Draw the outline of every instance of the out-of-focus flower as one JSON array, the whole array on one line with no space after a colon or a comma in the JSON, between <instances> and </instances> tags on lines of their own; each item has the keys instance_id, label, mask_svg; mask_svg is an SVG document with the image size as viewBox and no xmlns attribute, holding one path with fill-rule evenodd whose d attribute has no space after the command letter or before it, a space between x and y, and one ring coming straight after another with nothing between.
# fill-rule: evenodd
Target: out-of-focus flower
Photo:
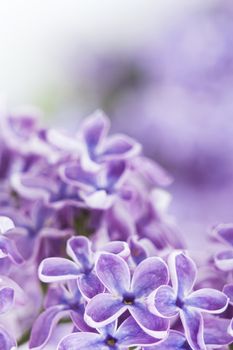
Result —
<instances>
[{"instance_id":1,"label":"out-of-focus flower","mask_svg":"<svg viewBox=\"0 0 233 350\"><path fill-rule=\"evenodd\" d=\"M138 49L117 52L109 50L104 51L92 50L89 59L85 56L81 61L74 57L72 64L66 65L73 68L69 77L74 84L74 91L78 88L83 100L84 110L90 111L97 106L102 108L111 116L114 131L122 130L132 137L136 138L143 144L145 154L157 160L171 172L176 179L172 190L177 198L177 205L173 207L173 211L183 222L186 230L194 234L200 232L197 242L197 247L206 242L204 234L206 227L218 222L231 220L231 199L233 171L231 155L233 151L232 133L233 127L232 118L233 64L232 35L233 30L232 19L233 8L231 0L222 0L208 3L189 13L185 12L175 20L169 23L169 29L160 33L149 31L147 41L138 44ZM218 201L214 200L217 195Z\"/></svg>"},{"instance_id":2,"label":"out-of-focus flower","mask_svg":"<svg viewBox=\"0 0 233 350\"><path fill-rule=\"evenodd\" d=\"M83 200L86 206L95 209L107 209L112 206L114 201L118 195L121 196L121 189L122 183L124 179L124 175L126 170L126 164L123 162L109 162L106 166L98 171L93 172L83 170L77 163L71 164L66 165L64 169L62 169L62 177L65 182L70 185L77 188L81 199Z\"/></svg>"},{"instance_id":3,"label":"out-of-focus flower","mask_svg":"<svg viewBox=\"0 0 233 350\"><path fill-rule=\"evenodd\" d=\"M22 293L19 286L15 282L9 278L4 276L0 276L0 348L7 350L11 350L16 347L16 342L14 336L10 335L1 319L1 316L6 313L13 308L14 304L19 301L18 294L19 290L22 298ZM14 224L10 218L2 216L0 218L0 235L1 233L0 241L0 245L1 255L0 259L1 267L1 275L4 273L8 273L10 270L5 268L6 262L9 258L9 264L19 264L23 262L23 260L12 241L4 236L8 232L14 228Z\"/></svg>"},{"instance_id":4,"label":"out-of-focus flower","mask_svg":"<svg viewBox=\"0 0 233 350\"><path fill-rule=\"evenodd\" d=\"M83 319L84 312L85 308L84 301L75 282L70 281L67 286L63 285L59 285L50 287L47 293L46 298L44 303L45 309L39 316L34 323L32 329L30 339L29 348L32 349L42 347L47 343L51 336L57 323L63 318L69 315L75 323L75 326L82 330L89 330L89 327L85 323Z\"/></svg>"},{"instance_id":5,"label":"out-of-focus flower","mask_svg":"<svg viewBox=\"0 0 233 350\"><path fill-rule=\"evenodd\" d=\"M12 262L17 264L21 264L23 262L23 258L22 257L18 251L17 247L12 239L10 239L8 235L10 231L14 229L14 224L12 220L8 217L4 216L0 216L0 253L1 251L0 258L4 259L4 263L6 266L7 265Z\"/></svg>"},{"instance_id":6,"label":"out-of-focus flower","mask_svg":"<svg viewBox=\"0 0 233 350\"><path fill-rule=\"evenodd\" d=\"M233 271L233 225L231 224L221 224L214 228L215 239L216 238L225 245L227 249L215 255L215 263L218 268L224 271Z\"/></svg>"}]
</instances>

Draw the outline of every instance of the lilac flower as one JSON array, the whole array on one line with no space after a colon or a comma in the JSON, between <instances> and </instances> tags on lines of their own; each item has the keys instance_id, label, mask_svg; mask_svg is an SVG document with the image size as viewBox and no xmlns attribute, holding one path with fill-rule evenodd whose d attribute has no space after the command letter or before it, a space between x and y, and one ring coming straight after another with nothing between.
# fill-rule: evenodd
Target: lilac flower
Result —
<instances>
[{"instance_id":1,"label":"lilac flower","mask_svg":"<svg viewBox=\"0 0 233 350\"><path fill-rule=\"evenodd\" d=\"M222 346L230 344L233 340L233 338L227 333L227 329L229 324L229 320L215 317L211 316L211 317L204 318L204 339L208 349L218 348ZM150 350L179 350L177 349L186 350L192 350L192 348L189 344L187 340L185 335L179 331L174 330L170 330L168 338L167 338L160 343L156 344L153 346L144 348Z\"/></svg>"},{"instance_id":2,"label":"lilac flower","mask_svg":"<svg viewBox=\"0 0 233 350\"><path fill-rule=\"evenodd\" d=\"M86 350L93 349L100 350L104 349L109 350L127 349L132 346L142 346L152 344L159 342L159 340L147 334L139 327L137 323L132 316L129 316L117 329L117 322L113 322L104 327L99 329L99 333L95 333L85 332L74 333L62 339L58 347L58 350L66 350L73 349Z\"/></svg>"},{"instance_id":3,"label":"lilac flower","mask_svg":"<svg viewBox=\"0 0 233 350\"><path fill-rule=\"evenodd\" d=\"M21 160L25 162L26 168L36 162L38 159L45 158L49 161L55 160L57 156L56 152L47 142L44 136L45 130L39 127L39 119L37 114L31 111L30 115L26 110L20 113L3 118L1 118L1 135L8 148L12 150L21 157Z\"/></svg>"},{"instance_id":4,"label":"lilac flower","mask_svg":"<svg viewBox=\"0 0 233 350\"><path fill-rule=\"evenodd\" d=\"M130 257L131 251L129 246L126 242L120 241L111 241L113 242L108 242L108 243L99 248L99 252L103 251L104 252L112 253L121 257L126 260Z\"/></svg>"},{"instance_id":5,"label":"lilac flower","mask_svg":"<svg viewBox=\"0 0 233 350\"><path fill-rule=\"evenodd\" d=\"M167 214L167 210L169 203L170 205L171 197L166 191L154 189L149 193L147 193L147 197L144 203L144 209L140 208L139 214L136 220L136 229L139 237L143 238L147 238L151 240L158 249L163 249L168 247L172 247L177 249L181 249L184 245L179 236L179 233L177 228L172 217Z\"/></svg>"},{"instance_id":6,"label":"lilac flower","mask_svg":"<svg viewBox=\"0 0 233 350\"><path fill-rule=\"evenodd\" d=\"M102 138L105 133L106 125L110 122L100 112L91 117L84 123L82 131L78 138L70 139L69 144L74 143L73 147L69 145L69 152L66 148L66 157L60 158L56 168L49 166L47 171L37 167L31 172L23 174L13 174L11 181L14 189L24 197L29 199L42 198L48 203L53 203L56 207L62 203L66 205L87 206L88 208L105 209L112 205L114 198L120 190L128 166L127 162L138 155L140 150L140 145L125 136L119 135L110 137L103 142ZM50 134L48 130L47 137L49 143L54 133ZM58 145L63 142L55 135ZM145 173L147 177L152 172L146 169ZM158 177L162 177L159 171ZM83 150L83 144L86 145ZM81 151L77 150L81 147Z\"/></svg>"},{"instance_id":7,"label":"lilac flower","mask_svg":"<svg viewBox=\"0 0 233 350\"><path fill-rule=\"evenodd\" d=\"M94 169L96 170L99 163L111 161L115 160L120 161L129 159L139 154L141 150L141 145L126 135L116 134L112 136L107 136L110 128L110 124L109 119L105 116L103 112L98 111L84 121L77 136L78 140L79 140L82 147L81 157L81 161L82 165L85 169Z\"/></svg>"},{"instance_id":8,"label":"lilac flower","mask_svg":"<svg viewBox=\"0 0 233 350\"><path fill-rule=\"evenodd\" d=\"M99 228L100 232L96 232L97 239L101 240L105 234L107 240L121 240L126 241L132 237L137 237L139 239L147 240L154 249L154 254L156 250L176 248L180 248L184 246L173 218L166 213L167 207L170 197L167 192L155 189L150 192L145 184L139 184L131 186L137 176L137 175L133 173L127 177L129 177L130 181L126 180L126 184L123 187L123 192L126 194L128 190L128 197L119 198L115 201L114 205L105 212L103 216L102 224Z\"/></svg>"},{"instance_id":9,"label":"lilac flower","mask_svg":"<svg viewBox=\"0 0 233 350\"><path fill-rule=\"evenodd\" d=\"M108 136L109 120L102 114L98 113L85 120L74 139L54 131L41 129L34 118L26 115L19 118L11 116L3 121L0 133L0 312L0 349L9 350L16 346L16 342L10 335L9 329L13 329L16 340L26 331L30 331L30 349L47 347L58 322L68 316L74 333L68 335L60 343L58 350L99 348L114 349L127 349L131 347L155 349L174 346L178 349L208 350L229 344L232 339L232 322L229 318L231 305L221 317L206 317L204 313L220 313L228 307L228 297L232 304L231 255L226 254L218 260L223 266L220 284L216 282L208 271L214 268L214 264L205 265L206 273L202 281L203 289L192 291L196 277L195 263L183 253L173 252L168 259L171 275L172 288L169 284L169 274L167 265L159 256L167 257L171 249L183 247L183 241L171 217L167 213L170 196L167 192L158 188L169 184L171 180L168 174L159 166L141 155L141 146L135 141L123 135ZM218 238L232 248L232 225L220 225L217 230ZM41 288L37 273L37 264L45 257L39 267L39 278L44 282L60 282L46 289ZM174 329L169 332L170 318L180 315L185 334L178 332L180 325L176 318L171 320ZM214 287L223 288L223 293L206 287L211 281ZM83 236L71 236L75 233L90 235L90 239ZM44 311L40 311L43 296ZM66 252L63 246L67 239Z\"/></svg>"},{"instance_id":10,"label":"lilac flower","mask_svg":"<svg viewBox=\"0 0 233 350\"><path fill-rule=\"evenodd\" d=\"M83 207L84 204L78 193L77 189L73 186L72 187L68 185L60 178L56 167L50 165L46 166L39 165L29 172L23 173L14 173L11 178L11 185L18 195L25 199L30 200L42 200L46 206L59 210L65 207Z\"/></svg>"},{"instance_id":11,"label":"lilac flower","mask_svg":"<svg viewBox=\"0 0 233 350\"><path fill-rule=\"evenodd\" d=\"M85 308L84 301L75 282L76 281L70 281L67 286L63 285L52 286L48 291L46 297L44 305L46 310L42 312L34 323L32 329L30 339L29 347L30 349L43 347L48 341L50 337L53 332L56 325L61 319L69 315L75 324L78 329L86 331L91 329L84 323L83 317Z\"/></svg>"},{"instance_id":12,"label":"lilac flower","mask_svg":"<svg viewBox=\"0 0 233 350\"><path fill-rule=\"evenodd\" d=\"M19 264L23 263L23 259L18 250L17 247L14 242L9 236L10 230L11 232L14 228L14 224L12 220L8 217L4 216L0 216L0 259L4 259L5 266L2 261L1 268L2 271L8 264L9 263L13 262L15 264Z\"/></svg>"},{"instance_id":13,"label":"lilac flower","mask_svg":"<svg viewBox=\"0 0 233 350\"><path fill-rule=\"evenodd\" d=\"M218 268L224 271L233 271L233 225L231 224L221 224L216 227L215 227L214 231L216 238L226 246L226 250L221 251L220 253L216 254L215 259L215 263Z\"/></svg>"},{"instance_id":14,"label":"lilac flower","mask_svg":"<svg viewBox=\"0 0 233 350\"><path fill-rule=\"evenodd\" d=\"M17 226L9 232L8 235L14 242L24 259L28 261L30 259L33 261L40 262L44 258L51 255L58 254L61 250L62 243L73 233L72 229L61 229L58 223L58 213L52 208L48 208L43 202L39 200L30 205L30 209L25 213L26 203L23 210L12 208L0 208L0 215L3 214L11 218ZM61 216L60 212L59 216Z\"/></svg>"},{"instance_id":15,"label":"lilac flower","mask_svg":"<svg viewBox=\"0 0 233 350\"><path fill-rule=\"evenodd\" d=\"M150 299L151 305L150 310L161 317L170 318L179 314L183 325L188 342L192 348L196 350L205 348L203 328L203 321L202 312L213 313L222 313L226 308L228 303L228 299L225 294L217 290L209 288L205 288L194 291L192 291L196 280L197 269L193 261L189 257L182 253L178 252L173 252L169 257L168 263L170 269L172 285L173 287L165 285L160 287L150 295Z\"/></svg>"},{"instance_id":16,"label":"lilac flower","mask_svg":"<svg viewBox=\"0 0 233 350\"><path fill-rule=\"evenodd\" d=\"M14 289L10 286L8 286L8 279L4 279L0 278L0 317L11 309L14 303L15 294ZM0 348L6 350L12 350L12 348L16 346L16 344L15 340L8 332L5 328L0 321Z\"/></svg>"},{"instance_id":17,"label":"lilac flower","mask_svg":"<svg viewBox=\"0 0 233 350\"><path fill-rule=\"evenodd\" d=\"M107 164L96 171L85 170L77 163L79 162L69 163L60 168L62 180L69 185L77 188L80 198L83 200L87 207L97 209L107 209L113 205L115 199L120 193L122 185L126 171L126 166L125 162L121 161L112 161Z\"/></svg>"},{"instance_id":18,"label":"lilac flower","mask_svg":"<svg viewBox=\"0 0 233 350\"><path fill-rule=\"evenodd\" d=\"M94 271L94 254L91 248L91 244L89 240L85 237L73 237L68 240L67 245L67 254L72 258L74 262L64 258L48 258L42 261L39 267L39 276L42 281L48 283L48 282L65 281L74 279L77 280L78 285L82 294L88 299L103 291L104 288L102 284L99 280Z\"/></svg>"},{"instance_id":19,"label":"lilac flower","mask_svg":"<svg viewBox=\"0 0 233 350\"><path fill-rule=\"evenodd\" d=\"M92 298L88 304L85 311L85 318L87 323L93 327L102 327L117 319L121 315L128 310L141 328L150 335L158 338L162 338L166 336L168 327L168 321L152 314L149 310L147 304L146 299L151 292L159 286L168 282L168 272L166 264L159 258L154 257L146 259L137 266L131 279L129 267L125 261L119 256L109 253L101 253L96 264L96 272L99 279L107 289L108 293L101 293Z\"/></svg>"}]
</instances>

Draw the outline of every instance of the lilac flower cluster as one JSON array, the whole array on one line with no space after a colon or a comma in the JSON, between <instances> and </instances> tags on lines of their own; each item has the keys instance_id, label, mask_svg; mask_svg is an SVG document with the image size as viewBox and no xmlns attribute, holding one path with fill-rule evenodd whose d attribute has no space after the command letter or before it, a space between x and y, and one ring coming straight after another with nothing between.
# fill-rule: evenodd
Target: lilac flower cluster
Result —
<instances>
[{"instance_id":1,"label":"lilac flower cluster","mask_svg":"<svg viewBox=\"0 0 233 350\"><path fill-rule=\"evenodd\" d=\"M102 112L97 112L84 121L74 136L55 130L41 128L36 118L28 115L12 115L0 120L0 190L0 314L0 350L21 349L21 345L28 341L28 349L47 349L52 341L52 349L63 350L116 349L184 349L202 350L225 349L233 342L232 304L233 300L233 225L227 224L214 227L210 244L215 247L215 254L206 252L204 263L187 250L173 218L167 210L170 199L169 193L164 188L171 183L171 177L157 164L144 156L141 145L123 134L109 135L110 122ZM54 332L62 326L58 322L70 325L70 330L53 342ZM218 280L212 277L218 273Z\"/></svg>"}]
</instances>

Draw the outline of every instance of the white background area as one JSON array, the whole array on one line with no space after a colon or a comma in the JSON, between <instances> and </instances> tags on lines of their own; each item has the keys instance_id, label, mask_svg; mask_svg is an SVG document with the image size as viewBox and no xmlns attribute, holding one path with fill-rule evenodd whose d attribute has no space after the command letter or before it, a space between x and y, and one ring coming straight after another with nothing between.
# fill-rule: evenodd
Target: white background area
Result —
<instances>
[{"instance_id":1,"label":"white background area","mask_svg":"<svg viewBox=\"0 0 233 350\"><path fill-rule=\"evenodd\" d=\"M142 42L151 29L161 31L173 21L175 17L190 10L194 7L200 6L204 2L199 0L95 0L23 0L0 0L0 95L6 96L10 105L31 104L37 101L37 97L43 89L54 88L64 83L64 71L62 63L62 57L76 46L84 50L88 47L107 48L128 50Z\"/></svg>"}]
</instances>

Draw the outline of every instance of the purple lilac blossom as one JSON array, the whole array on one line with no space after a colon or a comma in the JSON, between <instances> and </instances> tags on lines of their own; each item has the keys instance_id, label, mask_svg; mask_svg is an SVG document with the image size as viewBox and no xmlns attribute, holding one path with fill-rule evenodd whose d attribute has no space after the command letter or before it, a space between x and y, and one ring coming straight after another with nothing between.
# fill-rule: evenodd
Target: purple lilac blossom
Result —
<instances>
[{"instance_id":1,"label":"purple lilac blossom","mask_svg":"<svg viewBox=\"0 0 233 350\"><path fill-rule=\"evenodd\" d=\"M140 346L155 344L160 342L159 340L145 333L138 325L132 316L129 316L117 329L117 322L110 323L106 326L99 329L97 333L84 332L74 333L62 339L62 340L58 347L58 350L74 349L87 350L91 348L99 349L100 350L104 349L108 350L115 349L115 350L122 349L128 349L129 347Z\"/></svg>"},{"instance_id":2,"label":"purple lilac blossom","mask_svg":"<svg viewBox=\"0 0 233 350\"><path fill-rule=\"evenodd\" d=\"M13 307L16 302L16 294L20 289L18 285L13 281L3 276L0 276L0 319L2 315L7 313ZM0 231L2 243L1 241L1 252L0 263L8 257L12 258L12 263L20 262L14 257L20 258L16 250L16 256L14 250L15 247L10 244L11 241L6 238L6 240L2 240L3 239L5 239L4 234L5 234L14 228L14 224L9 218L1 216L0 219ZM0 320L0 347L5 350L10 350L16 346L16 342L13 335L10 335L7 330L4 326ZM19 261L22 263L22 260Z\"/></svg>"},{"instance_id":3,"label":"purple lilac blossom","mask_svg":"<svg viewBox=\"0 0 233 350\"><path fill-rule=\"evenodd\" d=\"M104 288L102 284L99 280L94 271L94 253L92 252L91 245L90 241L85 237L73 237L68 240L67 245L67 254L71 257L74 262L67 259L54 257L45 259L41 264L39 268L39 276L42 281L47 282L52 282L65 280L69 280L76 279L78 284L81 292L86 298L91 298L96 295L102 292Z\"/></svg>"},{"instance_id":4,"label":"purple lilac blossom","mask_svg":"<svg viewBox=\"0 0 233 350\"><path fill-rule=\"evenodd\" d=\"M166 264L160 258L154 257L148 258L141 262L136 268L131 279L129 267L126 262L119 256L109 253L102 253L99 257L96 264L96 274L106 288L108 292L96 295L87 305L85 313L85 318L88 324L94 327L101 327L115 320L128 310L138 324L144 331L150 335L160 339L166 336L169 324L166 320L154 315L149 311L146 299L150 293L159 286L168 282L168 273Z\"/></svg>"},{"instance_id":5,"label":"purple lilac blossom","mask_svg":"<svg viewBox=\"0 0 233 350\"><path fill-rule=\"evenodd\" d=\"M171 184L171 177L156 163L146 158L139 143L122 134L114 135L109 134L110 122L104 114L97 112L84 122L74 137L56 130L44 129L40 127L37 119L28 115L10 116L1 122L0 139L0 279L0 350L9 350L30 339L28 347L32 349L48 349L51 343L54 349L63 350L97 348L116 349L141 348L160 348L173 345L175 336L177 349L199 349L199 340L204 349L212 350L219 346L224 347L232 342L232 271L220 271L219 282L212 278L212 271L216 268L214 259L200 260L201 253L195 257L195 263L205 269L200 289L192 290L196 277L196 268L194 262L184 254L177 253L177 249L183 249L185 244L174 219L169 212L170 194L163 188ZM228 226L220 225L216 255L222 249L220 241L231 249ZM52 343L60 321L68 322L69 326L60 342ZM183 321L184 331L178 319L178 310ZM198 342L194 336L195 329L199 332ZM210 317L208 313L222 313ZM190 332L190 324L196 327ZM181 265L175 263L181 258ZM171 278L173 288L168 284ZM49 282L54 283L47 288Z\"/></svg>"},{"instance_id":6,"label":"purple lilac blossom","mask_svg":"<svg viewBox=\"0 0 233 350\"><path fill-rule=\"evenodd\" d=\"M73 321L76 327L80 330L87 331L91 329L84 322L83 318L85 307L84 299L83 299L75 282L72 281L67 284L67 286L63 284L51 286L48 291L44 303L45 309L39 316L33 325L30 338L29 348L32 349L45 346L49 340L57 324L60 320L68 315Z\"/></svg>"},{"instance_id":7,"label":"purple lilac blossom","mask_svg":"<svg viewBox=\"0 0 233 350\"><path fill-rule=\"evenodd\" d=\"M151 305L150 310L161 317L171 318L178 315L180 316L185 332L186 337L188 342L193 349L198 350L205 348L204 333L204 328L202 312L205 312L213 314L221 313L226 310L228 303L228 299L225 294L217 290L210 288L205 288L193 291L193 288L195 284L197 271L195 264L192 259L180 252L174 252L169 256L168 261L171 277L172 287L167 285L161 286L150 295Z\"/></svg>"}]
</instances>

